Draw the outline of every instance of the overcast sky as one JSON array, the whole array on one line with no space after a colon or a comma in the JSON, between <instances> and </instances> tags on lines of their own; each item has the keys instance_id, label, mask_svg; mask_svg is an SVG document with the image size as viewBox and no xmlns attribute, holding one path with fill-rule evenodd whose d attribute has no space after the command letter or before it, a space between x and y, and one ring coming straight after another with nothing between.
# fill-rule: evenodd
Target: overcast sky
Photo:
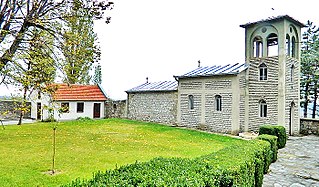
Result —
<instances>
[{"instance_id":1,"label":"overcast sky","mask_svg":"<svg viewBox=\"0 0 319 187\"><path fill-rule=\"evenodd\" d=\"M100 62L102 66L102 86L111 99L126 99L125 91L146 82L146 77L149 77L149 82L174 80L173 75L180 75L196 68L199 59L202 66L207 66L240 63L244 63L245 56L244 49L245 40L244 29L239 27L240 24L257 21L273 16L288 15L304 23L308 20L314 21L317 26L319 21L318 0L240 0L224 0L220 1L204 0L113 0L115 4L114 9L109 13L112 17L111 23L107 25L102 22L97 22L94 26L99 38L102 52L102 58ZM1 88L0 95L8 94Z\"/></svg>"}]
</instances>

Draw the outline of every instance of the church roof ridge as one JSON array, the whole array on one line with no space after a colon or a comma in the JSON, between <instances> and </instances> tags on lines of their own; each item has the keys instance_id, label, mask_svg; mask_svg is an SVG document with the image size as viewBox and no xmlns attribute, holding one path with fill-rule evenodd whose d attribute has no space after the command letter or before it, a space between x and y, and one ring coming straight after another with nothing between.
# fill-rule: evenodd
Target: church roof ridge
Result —
<instances>
[{"instance_id":1,"label":"church roof ridge","mask_svg":"<svg viewBox=\"0 0 319 187\"><path fill-rule=\"evenodd\" d=\"M254 22L249 22L245 24L240 25L240 27L245 28L250 27L250 26L264 22L271 22L278 21L282 19L287 19L296 24L300 26L301 27L306 27L306 25L299 21L295 19L288 15L281 15L277 16L274 16L266 18L268 19L264 19Z\"/></svg>"},{"instance_id":2,"label":"church roof ridge","mask_svg":"<svg viewBox=\"0 0 319 187\"><path fill-rule=\"evenodd\" d=\"M234 63L236 64L219 65L207 66L203 67L199 67L194 70L180 76L173 76L176 78L182 78L201 77L213 76L226 75L234 75L238 74L244 70L248 68L248 64L242 63Z\"/></svg>"}]
</instances>

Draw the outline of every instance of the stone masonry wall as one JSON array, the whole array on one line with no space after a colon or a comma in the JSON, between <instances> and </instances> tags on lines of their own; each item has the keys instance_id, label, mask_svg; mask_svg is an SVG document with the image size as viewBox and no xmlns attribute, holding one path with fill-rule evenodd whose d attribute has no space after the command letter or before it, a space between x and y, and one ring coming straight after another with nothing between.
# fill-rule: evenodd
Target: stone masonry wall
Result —
<instances>
[{"instance_id":1,"label":"stone masonry wall","mask_svg":"<svg viewBox=\"0 0 319 187\"><path fill-rule=\"evenodd\" d=\"M300 64L295 58L287 57L286 62L286 70L285 76L286 74L285 80L286 78L286 93L285 114L285 127L287 131L288 134L289 132L291 127L291 133L294 134L299 134L300 121L299 106L299 97L300 97L299 93L300 87L299 83L300 75ZM292 102L293 104L294 102L293 110L291 114L290 115L290 110ZM292 119L291 118L292 121L290 125L290 116Z\"/></svg>"},{"instance_id":2,"label":"stone masonry wall","mask_svg":"<svg viewBox=\"0 0 319 187\"><path fill-rule=\"evenodd\" d=\"M129 119L145 121L156 122L166 124L176 124L177 108L177 91L172 91L170 92L150 92L130 93L128 94L127 107L127 116Z\"/></svg>"},{"instance_id":3,"label":"stone masonry wall","mask_svg":"<svg viewBox=\"0 0 319 187\"><path fill-rule=\"evenodd\" d=\"M9 120L14 120L19 118L20 116L20 112L19 107L21 103L16 101L6 100L2 101L0 101L0 119ZM24 114L24 118L30 118L31 116L30 109ZM29 102L27 102L26 105L30 108L31 103Z\"/></svg>"},{"instance_id":4,"label":"stone masonry wall","mask_svg":"<svg viewBox=\"0 0 319 187\"><path fill-rule=\"evenodd\" d=\"M250 65L248 70L249 72L248 88L249 92L249 101L248 106L249 110L249 114L248 131L258 131L260 125L269 124L277 124L278 116L278 67L279 69L278 62L278 57L269 57L265 58L255 58L250 60ZM267 104L267 117L259 117L259 102L261 99L265 100ZM267 73L268 77L267 80L259 80L259 65L264 62L267 67Z\"/></svg>"},{"instance_id":5,"label":"stone masonry wall","mask_svg":"<svg viewBox=\"0 0 319 187\"><path fill-rule=\"evenodd\" d=\"M306 135L312 134L319 135L319 119L300 119L300 133Z\"/></svg>"},{"instance_id":6,"label":"stone masonry wall","mask_svg":"<svg viewBox=\"0 0 319 187\"><path fill-rule=\"evenodd\" d=\"M217 77L202 78L188 79L180 79L179 92L179 125L182 126L215 132L227 133L231 133L232 129L232 76L219 76ZM216 111L215 95L220 95L222 99L222 111ZM190 109L189 104L189 95L194 95L194 109Z\"/></svg>"}]
</instances>

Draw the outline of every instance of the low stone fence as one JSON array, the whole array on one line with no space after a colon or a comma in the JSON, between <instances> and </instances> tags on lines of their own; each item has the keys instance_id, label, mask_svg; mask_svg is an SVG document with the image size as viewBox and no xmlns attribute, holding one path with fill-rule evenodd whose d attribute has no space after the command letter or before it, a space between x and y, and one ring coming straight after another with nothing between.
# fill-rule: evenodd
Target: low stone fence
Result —
<instances>
[{"instance_id":1,"label":"low stone fence","mask_svg":"<svg viewBox=\"0 0 319 187\"><path fill-rule=\"evenodd\" d=\"M300 121L300 134L308 135L311 134L319 135L319 119L313 119L305 118L301 118Z\"/></svg>"},{"instance_id":2,"label":"low stone fence","mask_svg":"<svg viewBox=\"0 0 319 187\"><path fill-rule=\"evenodd\" d=\"M19 109L21 104L21 102L9 100L0 100L0 119L5 120L14 120L19 118L20 116L21 110ZM26 110L28 111L24 114L24 118L31 118L31 115L30 110ZM32 103L28 102L26 104L29 109Z\"/></svg>"}]
</instances>

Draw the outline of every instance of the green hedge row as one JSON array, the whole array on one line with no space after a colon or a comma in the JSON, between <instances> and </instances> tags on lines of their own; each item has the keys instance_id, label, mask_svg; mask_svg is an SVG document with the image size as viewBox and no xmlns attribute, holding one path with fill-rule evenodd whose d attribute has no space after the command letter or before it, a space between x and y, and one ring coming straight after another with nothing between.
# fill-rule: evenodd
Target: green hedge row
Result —
<instances>
[{"instance_id":1,"label":"green hedge row","mask_svg":"<svg viewBox=\"0 0 319 187\"><path fill-rule=\"evenodd\" d=\"M272 162L275 162L277 159L278 149L277 142L278 138L276 136L265 134L261 134L263 135L259 135L257 138L257 139L264 140L269 142L271 146Z\"/></svg>"},{"instance_id":2,"label":"green hedge row","mask_svg":"<svg viewBox=\"0 0 319 187\"><path fill-rule=\"evenodd\" d=\"M265 134L277 136L278 138L278 149L285 147L287 139L287 136L285 128L283 126L275 125L262 125L264 126L260 126L259 131L259 135Z\"/></svg>"},{"instance_id":3,"label":"green hedge row","mask_svg":"<svg viewBox=\"0 0 319 187\"><path fill-rule=\"evenodd\" d=\"M138 162L115 169L104 172L96 172L91 180L81 180L77 179L64 187L102 186L174 186L221 186L225 187L230 186L240 186L261 187L264 173L266 173L272 160L272 156L270 143L266 141L256 140L241 142L214 153L193 159L179 158L156 158L150 161L141 163Z\"/></svg>"}]
</instances>

